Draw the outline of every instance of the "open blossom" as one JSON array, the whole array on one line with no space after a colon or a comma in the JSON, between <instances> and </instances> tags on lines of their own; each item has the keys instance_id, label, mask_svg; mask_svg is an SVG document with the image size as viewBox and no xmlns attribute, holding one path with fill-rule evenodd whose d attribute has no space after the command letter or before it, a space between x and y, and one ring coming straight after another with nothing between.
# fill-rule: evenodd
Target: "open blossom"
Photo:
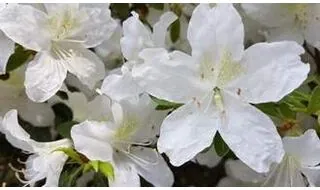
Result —
<instances>
[{"instance_id":1,"label":"open blossom","mask_svg":"<svg viewBox=\"0 0 320 190\"><path fill-rule=\"evenodd\" d=\"M65 162L67 159L69 157L62 152L56 150L63 147L72 147L70 140L66 139L50 142L38 142L31 139L29 134L19 125L17 111L15 110L11 110L4 116L0 123L0 130L5 136L8 141L14 146L21 149L27 153L31 155L29 157L24 163L26 167L25 169L19 170L12 167L13 170L15 170L17 179L26 185L33 186L36 182L46 178L46 182L43 186L58 186L59 178ZM23 174L25 180L20 177L20 174Z\"/></svg>"},{"instance_id":2,"label":"open blossom","mask_svg":"<svg viewBox=\"0 0 320 190\"><path fill-rule=\"evenodd\" d=\"M108 121L99 121L87 120L79 124L72 127L71 136L74 142L76 150L85 155L91 160L97 160L111 162L114 168L115 177L113 181L109 180L109 186L140 186L140 182L139 175L155 186L171 186L173 183L173 175L163 158L155 149L148 147L153 144L154 139L159 129L160 123L165 116L166 112L160 112L155 110L149 97L145 95L138 101L134 100L122 100L120 104L114 103L112 107L113 118Z\"/></svg>"},{"instance_id":3,"label":"open blossom","mask_svg":"<svg viewBox=\"0 0 320 190\"><path fill-rule=\"evenodd\" d=\"M289 186L293 187L298 186L313 186L319 184L320 168L318 165L320 162L320 140L315 130L309 128L303 135L296 137L283 137L283 143L285 151L285 155L283 159L279 164L275 164L268 173L261 174L256 172L249 168L243 163L240 161L235 161L231 160L226 163L227 173L229 178L235 179L238 183L244 183L248 185L263 186L272 186L276 187L281 186Z\"/></svg>"},{"instance_id":4,"label":"open blossom","mask_svg":"<svg viewBox=\"0 0 320 190\"><path fill-rule=\"evenodd\" d=\"M6 80L0 80L0 89L1 93L0 94L0 115L3 115L12 109L17 109L21 118L35 126L51 126L54 121L54 113L49 104L43 103L36 103L30 100L27 96L25 92L25 88L23 84L24 76L24 67L21 67L11 72L10 73L10 77Z\"/></svg>"},{"instance_id":5,"label":"open blossom","mask_svg":"<svg viewBox=\"0 0 320 190\"><path fill-rule=\"evenodd\" d=\"M41 102L45 101L54 95L60 89L67 74L69 72L75 75L85 84L92 89L98 80L103 79L105 72L104 65L98 57L94 53L87 49L98 45L104 40L110 37L116 27L116 23L111 17L108 5L104 4L43 4L41 10L29 5L15 5L10 4L1 10L0 19L0 28L9 38L27 48L38 52L35 57L28 65L26 71L25 82L26 92L29 98L34 101Z\"/></svg>"},{"instance_id":6,"label":"open blossom","mask_svg":"<svg viewBox=\"0 0 320 190\"><path fill-rule=\"evenodd\" d=\"M301 44L306 40L306 42L320 49L320 35L318 31L320 26L320 11L319 13L320 5L318 4L303 4L305 3L297 4L292 3L290 4L264 4L242 4L242 6L247 15L252 18L259 22L266 27L267 27L268 33L266 37L270 41L293 40Z\"/></svg>"},{"instance_id":7,"label":"open blossom","mask_svg":"<svg viewBox=\"0 0 320 190\"><path fill-rule=\"evenodd\" d=\"M199 152L211 145L214 135L218 131L226 143L239 159L258 172L267 172L272 162L280 162L284 154L281 140L272 121L264 114L249 103L277 102L296 88L305 80L309 71L309 66L301 61L299 55L303 53L304 49L296 43L287 41L274 43L258 43L245 50L243 46L244 34L243 24L239 15L232 5L226 4L219 4L211 9L209 5L201 4L195 8L189 23L188 38L192 48L192 56L176 51L169 53L164 49L160 48L146 49L140 53L140 57L146 62L133 69L132 73L140 82L139 84L150 94L161 99L185 104L167 116L162 124L158 144L158 150L167 154L172 164L178 166L193 158Z\"/></svg>"},{"instance_id":8,"label":"open blossom","mask_svg":"<svg viewBox=\"0 0 320 190\"><path fill-rule=\"evenodd\" d=\"M163 14L160 18L158 22L153 25L153 32L139 20L139 16L136 12L132 12L132 16L123 22L123 36L120 41L122 51L123 55L128 61L122 66L121 70L121 74L111 74L106 77L103 82L101 89L102 92L110 97L115 100L119 100L124 99L130 97L137 97L144 90L140 87L132 76L131 71L134 66L143 62L138 56L139 52L145 48L156 47L165 47L165 40L167 29L177 18L175 14L171 12L167 12Z\"/></svg>"}]
</instances>

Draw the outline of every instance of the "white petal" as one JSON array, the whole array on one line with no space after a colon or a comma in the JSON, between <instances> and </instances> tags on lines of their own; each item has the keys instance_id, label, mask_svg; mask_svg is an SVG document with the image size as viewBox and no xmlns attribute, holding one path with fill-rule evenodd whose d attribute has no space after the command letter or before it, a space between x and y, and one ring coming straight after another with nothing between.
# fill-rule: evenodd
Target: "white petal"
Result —
<instances>
[{"instance_id":1,"label":"white petal","mask_svg":"<svg viewBox=\"0 0 320 190\"><path fill-rule=\"evenodd\" d=\"M203 150L211 144L219 123L218 115L216 110L211 106L213 105L211 96L208 96L201 100L196 99L182 106L176 110L166 117L162 124L160 131L160 137L157 144L159 152L162 153L164 152L169 158L171 163L175 166L179 166L188 161L192 159L197 154Z\"/></svg>"},{"instance_id":2,"label":"white petal","mask_svg":"<svg viewBox=\"0 0 320 190\"><path fill-rule=\"evenodd\" d=\"M319 187L320 183L320 167L318 166L316 167L306 167L301 169L303 174L305 175L307 179L310 184L310 186L314 186Z\"/></svg>"},{"instance_id":3,"label":"white petal","mask_svg":"<svg viewBox=\"0 0 320 190\"><path fill-rule=\"evenodd\" d=\"M76 125L74 125L71 130L71 136L76 150L85 155L91 160L95 160L108 161L112 160L113 150L110 143L112 138L113 132L108 126L113 124L109 122L108 123L102 122L86 121Z\"/></svg>"},{"instance_id":4,"label":"white petal","mask_svg":"<svg viewBox=\"0 0 320 190\"><path fill-rule=\"evenodd\" d=\"M2 130L4 133L8 142L14 146L23 150L31 152L33 151L33 146L36 142L31 139L29 134L19 125L18 120L18 115L17 110L11 110L3 117L2 122Z\"/></svg>"},{"instance_id":5,"label":"white petal","mask_svg":"<svg viewBox=\"0 0 320 190\"><path fill-rule=\"evenodd\" d=\"M66 68L59 61L55 59L47 52L41 52L35 56L34 60L29 63L26 72L25 79L25 83L24 83L28 97L32 100L38 102L43 102L47 100L55 94L61 87L65 78L66 78L67 72Z\"/></svg>"},{"instance_id":6,"label":"white petal","mask_svg":"<svg viewBox=\"0 0 320 190\"><path fill-rule=\"evenodd\" d=\"M117 26L117 22L111 17L111 12L108 4L80 4L80 10L85 12L84 13L88 17L80 23L81 27L77 33L76 36L80 36L81 38L85 40L84 44L86 48L94 47L102 43L104 40L109 39L114 32ZM81 13L83 14L83 12L79 12Z\"/></svg>"},{"instance_id":7,"label":"white petal","mask_svg":"<svg viewBox=\"0 0 320 190\"><path fill-rule=\"evenodd\" d=\"M138 174L135 168L132 163L128 162L127 159L120 158L123 157L123 155L122 154L121 157L120 156L116 156L114 160L113 166L114 170L115 177L114 180L109 180L109 183L110 187L140 187L140 179Z\"/></svg>"},{"instance_id":8,"label":"white petal","mask_svg":"<svg viewBox=\"0 0 320 190\"><path fill-rule=\"evenodd\" d=\"M273 162L280 162L284 154L284 152L281 139L274 125L269 117L249 104L235 98L223 92L223 99L225 108L225 122L223 122L219 132L224 140L237 157L254 170L258 172L267 172Z\"/></svg>"},{"instance_id":9,"label":"white petal","mask_svg":"<svg viewBox=\"0 0 320 190\"><path fill-rule=\"evenodd\" d=\"M293 15L293 14L288 13L288 9L286 9L285 5L281 4L270 4L272 3L267 4L259 3L260 4L254 3L244 3L243 2L242 7L248 16L249 16L253 19L268 27L280 27L287 26L291 24L293 25L294 19L295 19Z\"/></svg>"},{"instance_id":10,"label":"white petal","mask_svg":"<svg viewBox=\"0 0 320 190\"><path fill-rule=\"evenodd\" d=\"M175 51L169 54L163 49L146 49L141 52L140 56L145 59L145 63L138 66L134 67L132 71L132 75L135 79L139 81L139 85L147 92L152 95L158 98L163 99L174 102L182 103L186 103L194 97L200 97L204 95L210 88L210 86L205 86L201 80L201 77L197 70L197 65L190 56L179 51Z\"/></svg>"},{"instance_id":11,"label":"white petal","mask_svg":"<svg viewBox=\"0 0 320 190\"><path fill-rule=\"evenodd\" d=\"M157 151L150 148L136 147L132 147L132 152L130 153L134 155L135 156L129 155L128 154L129 158L131 158L138 173L140 175L149 182L155 186L163 187L172 186L174 179L173 174L167 164L163 158Z\"/></svg>"},{"instance_id":12,"label":"white petal","mask_svg":"<svg viewBox=\"0 0 320 190\"><path fill-rule=\"evenodd\" d=\"M101 91L112 99L117 100L115 101L120 101L120 100L132 97L136 97L143 92L143 90L132 77L130 73L125 73L122 75L112 74L107 76L104 80L102 85L101 87Z\"/></svg>"},{"instance_id":13,"label":"white petal","mask_svg":"<svg viewBox=\"0 0 320 190\"><path fill-rule=\"evenodd\" d=\"M211 146L206 152L202 152L196 155L195 159L194 157L195 162L201 165L203 165L212 168L214 167L220 162L222 158L218 156L215 150L214 146Z\"/></svg>"},{"instance_id":14,"label":"white petal","mask_svg":"<svg viewBox=\"0 0 320 190\"><path fill-rule=\"evenodd\" d=\"M283 142L284 148L286 152L300 161L301 165L305 167L318 165L320 162L320 140L315 130L311 129L308 129L303 135L296 137L285 137L283 138Z\"/></svg>"},{"instance_id":15,"label":"white petal","mask_svg":"<svg viewBox=\"0 0 320 190\"><path fill-rule=\"evenodd\" d=\"M48 30L47 24L48 16L43 12L31 6L27 5L10 5L1 11L0 20L0 28L9 38L25 47L25 48L30 49L37 51L44 50L48 49L50 45L51 35Z\"/></svg>"},{"instance_id":16,"label":"white petal","mask_svg":"<svg viewBox=\"0 0 320 190\"><path fill-rule=\"evenodd\" d=\"M5 74L6 72L6 66L10 56L14 53L14 50L15 46L14 42L7 37L5 35L3 32L0 32L0 48L1 46L0 55L0 74Z\"/></svg>"},{"instance_id":17,"label":"white petal","mask_svg":"<svg viewBox=\"0 0 320 190\"><path fill-rule=\"evenodd\" d=\"M205 53L210 54L215 54L212 56L216 56L215 60L218 61L223 52L227 51L231 53L233 60L238 60L241 58L244 48L243 41L244 43L244 30L242 21L240 16L236 10L232 5L228 4L218 4L211 9L208 4L199 4L195 9L190 20L189 25L188 32L187 36L192 48L192 55L197 56L201 55Z\"/></svg>"},{"instance_id":18,"label":"white petal","mask_svg":"<svg viewBox=\"0 0 320 190\"><path fill-rule=\"evenodd\" d=\"M63 167L65 163L68 158L68 156L63 153L59 152L54 152L47 158L46 183L42 186L47 187L58 187L59 185L59 181L60 175L63 169Z\"/></svg>"},{"instance_id":19,"label":"white petal","mask_svg":"<svg viewBox=\"0 0 320 190\"><path fill-rule=\"evenodd\" d=\"M168 27L178 18L173 12L165 12L164 14L160 16L160 20L153 26L153 33L152 35L154 43L156 47L165 47L165 39Z\"/></svg>"},{"instance_id":20,"label":"white petal","mask_svg":"<svg viewBox=\"0 0 320 190\"><path fill-rule=\"evenodd\" d=\"M103 63L96 54L89 50L84 48L79 44L75 43L61 43L59 47L66 51L70 52L70 57L62 58L61 60L65 65L69 72L77 76L77 77L82 83L86 85L91 89L93 89L96 83L101 80L105 77L105 68Z\"/></svg>"},{"instance_id":21,"label":"white petal","mask_svg":"<svg viewBox=\"0 0 320 190\"><path fill-rule=\"evenodd\" d=\"M145 26L143 24L139 19L139 15L137 13L133 12L133 16L130 17L123 22L123 36L120 41L122 53L127 60L134 60L138 58L138 54L142 49L153 46L153 44L150 30Z\"/></svg>"},{"instance_id":22,"label":"white petal","mask_svg":"<svg viewBox=\"0 0 320 190\"><path fill-rule=\"evenodd\" d=\"M258 43L250 47L246 50L243 58L240 63L243 66L245 74L227 85L228 86L224 88L229 91L251 103L277 102L292 91L301 85L304 80L305 80L310 69L309 64L305 64L301 61L300 56L305 50L295 42L283 41L285 42L263 43Z\"/></svg>"}]
</instances>

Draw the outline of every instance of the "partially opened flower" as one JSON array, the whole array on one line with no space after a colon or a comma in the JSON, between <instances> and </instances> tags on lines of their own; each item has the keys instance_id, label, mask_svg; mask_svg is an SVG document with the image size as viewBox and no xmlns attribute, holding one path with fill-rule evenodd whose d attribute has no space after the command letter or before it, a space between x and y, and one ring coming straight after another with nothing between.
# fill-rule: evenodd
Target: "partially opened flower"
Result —
<instances>
[{"instance_id":1,"label":"partially opened flower","mask_svg":"<svg viewBox=\"0 0 320 190\"><path fill-rule=\"evenodd\" d=\"M178 166L189 160L212 143L214 135L218 131L223 139L239 159L258 172L267 172L272 162L280 162L284 154L281 140L271 119L249 103L260 103L274 101L278 101L299 86L306 79L310 66L300 61L299 55L304 52L303 48L296 43L287 41L274 43L258 43L245 50L243 46L244 32L241 18L232 5L226 4L219 4L211 9L209 5L201 4L194 11L188 27L188 39L192 48L192 56L176 51L169 53L164 49L160 48L146 49L140 53L140 57L146 62L134 68L132 72L145 90L153 96L173 102L185 104L167 116L162 124L158 146L158 150L167 154L172 164Z\"/></svg>"},{"instance_id":2,"label":"partially opened flower","mask_svg":"<svg viewBox=\"0 0 320 190\"><path fill-rule=\"evenodd\" d=\"M265 37L270 41L293 40L301 44L306 40L306 42L320 49L320 35L318 31L320 24L320 14L319 10L320 6L319 4L303 4L305 3L297 4L292 3L290 4L280 4L242 4L242 6L248 16L256 20L266 27L267 27L269 34Z\"/></svg>"},{"instance_id":3,"label":"partially opened flower","mask_svg":"<svg viewBox=\"0 0 320 190\"><path fill-rule=\"evenodd\" d=\"M98 45L104 40L110 37L116 26L115 21L111 18L108 4L44 4L43 9L41 10L29 5L15 5L10 4L2 10L0 17L0 28L9 38L27 48L38 52L33 60L29 63L26 71L25 84L27 94L31 100L39 102L45 101L54 95L60 89L67 74L69 72L77 76L82 82L92 89L97 81L103 79L105 72L104 66L100 59L92 52L87 49Z\"/></svg>"},{"instance_id":4,"label":"partially opened flower","mask_svg":"<svg viewBox=\"0 0 320 190\"><path fill-rule=\"evenodd\" d=\"M140 182L139 175L155 186L171 186L173 183L173 175L163 158L157 151L149 146L153 144L154 139L159 129L160 123L165 116L165 112L155 111L149 96L145 95L138 101L123 100L120 104L116 103L112 104L113 120L102 122L87 120L79 124L72 127L71 136L74 142L76 150L84 155L91 160L97 160L111 162L114 168L115 180L109 180L109 186L139 186Z\"/></svg>"},{"instance_id":5,"label":"partially opened flower","mask_svg":"<svg viewBox=\"0 0 320 190\"><path fill-rule=\"evenodd\" d=\"M46 126L52 126L54 122L54 113L50 105L46 103L36 103L30 100L27 96L25 92L25 88L23 84L24 78L24 71L25 67L22 67L10 72L9 79L5 80L0 80L0 92L1 90L0 97L0 115L3 115L12 109L17 109L21 118L26 121L31 123L32 125L41 127Z\"/></svg>"},{"instance_id":6,"label":"partially opened flower","mask_svg":"<svg viewBox=\"0 0 320 190\"><path fill-rule=\"evenodd\" d=\"M231 161L231 160L227 162L227 172L230 177L243 182L247 184L251 183L257 186L274 186L272 187L285 186L293 187L302 186L313 186L319 183L320 169L319 165L320 161L320 140L315 130L311 129L306 131L303 135L296 137L283 137L283 143L285 151L285 155L283 159L280 164L275 164L270 171L270 172L262 174L257 173L249 168L245 166L245 164L240 161Z\"/></svg>"},{"instance_id":7,"label":"partially opened flower","mask_svg":"<svg viewBox=\"0 0 320 190\"><path fill-rule=\"evenodd\" d=\"M136 12L132 12L132 16L123 22L123 36L120 41L121 47L122 52L124 57L128 60L121 68L122 74L111 74L106 77L103 82L101 89L102 92L110 97L115 100L119 100L124 99L130 97L137 97L144 90L140 87L132 76L131 71L134 66L143 62L138 56L139 52L145 48L156 47L165 47L165 40L167 29L177 18L175 14L171 12L167 12L163 14L158 22L153 25L153 32L139 20L139 16Z\"/></svg>"},{"instance_id":8,"label":"partially opened flower","mask_svg":"<svg viewBox=\"0 0 320 190\"><path fill-rule=\"evenodd\" d=\"M5 134L6 139L14 146L21 149L26 153L31 154L28 159L24 163L26 167L25 169L19 170L11 166L16 173L18 180L26 185L33 186L36 182L41 180L46 179L44 186L58 186L59 178L65 162L67 159L69 157L62 152L56 150L60 148L72 146L70 140L66 139L50 142L38 142L31 139L29 134L19 125L18 121L17 110L11 110L4 116L0 124L0 131ZM23 175L25 179L20 178L20 174L24 174Z\"/></svg>"}]
</instances>

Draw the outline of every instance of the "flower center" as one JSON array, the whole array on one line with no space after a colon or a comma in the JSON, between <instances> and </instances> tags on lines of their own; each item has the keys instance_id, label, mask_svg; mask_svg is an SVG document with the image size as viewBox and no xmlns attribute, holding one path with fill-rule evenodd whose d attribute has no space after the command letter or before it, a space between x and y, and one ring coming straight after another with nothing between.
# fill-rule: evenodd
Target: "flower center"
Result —
<instances>
[{"instance_id":1,"label":"flower center","mask_svg":"<svg viewBox=\"0 0 320 190\"><path fill-rule=\"evenodd\" d=\"M53 15L49 18L48 25L49 23L49 28L53 36L53 40L58 40L56 41L62 40L70 36L73 30L79 26L79 19L77 19L77 15L75 14L76 10L74 10L71 8L67 8L62 11L56 12L58 13Z\"/></svg>"},{"instance_id":2,"label":"flower center","mask_svg":"<svg viewBox=\"0 0 320 190\"><path fill-rule=\"evenodd\" d=\"M135 133L138 128L138 121L134 118L128 118L124 120L122 124L116 131L114 136L117 141L125 141L129 140L131 136Z\"/></svg>"},{"instance_id":3,"label":"flower center","mask_svg":"<svg viewBox=\"0 0 320 190\"><path fill-rule=\"evenodd\" d=\"M209 81L213 87L222 87L226 84L234 79L241 74L242 74L244 70L242 66L237 62L232 60L232 57L230 52L226 51L224 51L220 60L219 64L214 64L212 59L209 54L204 55L199 67L201 80Z\"/></svg>"}]
</instances>

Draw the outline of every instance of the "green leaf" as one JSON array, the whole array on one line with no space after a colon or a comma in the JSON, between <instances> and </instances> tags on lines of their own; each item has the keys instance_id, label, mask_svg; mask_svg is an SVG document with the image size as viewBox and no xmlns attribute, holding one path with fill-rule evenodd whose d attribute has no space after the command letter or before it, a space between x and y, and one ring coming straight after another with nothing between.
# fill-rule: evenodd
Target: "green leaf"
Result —
<instances>
[{"instance_id":1,"label":"green leaf","mask_svg":"<svg viewBox=\"0 0 320 190\"><path fill-rule=\"evenodd\" d=\"M108 162L100 162L99 165L99 171L106 176L109 180L113 181L114 179L114 170L112 165Z\"/></svg>"},{"instance_id":2,"label":"green leaf","mask_svg":"<svg viewBox=\"0 0 320 190\"><path fill-rule=\"evenodd\" d=\"M318 85L312 92L311 97L308 104L308 113L314 113L320 110L320 88Z\"/></svg>"},{"instance_id":3,"label":"green leaf","mask_svg":"<svg viewBox=\"0 0 320 190\"><path fill-rule=\"evenodd\" d=\"M63 137L66 138L71 138L71 128L75 125L79 123L75 121L69 121L58 125L57 128L58 133Z\"/></svg>"},{"instance_id":4,"label":"green leaf","mask_svg":"<svg viewBox=\"0 0 320 190\"><path fill-rule=\"evenodd\" d=\"M220 132L216 132L216 134L214 138L214 147L218 156L222 157L226 155L229 151L229 147L228 146L224 141L219 133Z\"/></svg>"},{"instance_id":5,"label":"green leaf","mask_svg":"<svg viewBox=\"0 0 320 190\"><path fill-rule=\"evenodd\" d=\"M280 114L277 108L277 104L273 103L264 103L260 104L256 104L255 106L260 110L266 114L270 116L277 117L279 117Z\"/></svg>"},{"instance_id":6,"label":"green leaf","mask_svg":"<svg viewBox=\"0 0 320 190\"><path fill-rule=\"evenodd\" d=\"M92 169L96 172L100 172L101 173L110 180L114 180L114 169L111 163L107 162L104 162L96 160L91 160L93 161L89 161L85 166L85 170L88 171Z\"/></svg>"},{"instance_id":7,"label":"green leaf","mask_svg":"<svg viewBox=\"0 0 320 190\"><path fill-rule=\"evenodd\" d=\"M59 187L72 187L76 186L76 182L79 177L80 177L82 173L80 172L83 170L83 166L80 166L76 164L72 164L74 165L65 165L63 171L61 173L59 180Z\"/></svg>"},{"instance_id":8,"label":"green leaf","mask_svg":"<svg viewBox=\"0 0 320 190\"><path fill-rule=\"evenodd\" d=\"M296 112L292 111L288 105L283 103L282 103L280 104L279 105L279 111L281 114L282 117L283 115L283 119L295 119L296 117Z\"/></svg>"},{"instance_id":9,"label":"green leaf","mask_svg":"<svg viewBox=\"0 0 320 190\"><path fill-rule=\"evenodd\" d=\"M15 52L11 55L8 61L6 69L6 72L9 72L14 70L19 67L25 63L30 59L32 58L32 56L36 53L33 51L24 49L21 45L17 44L16 45Z\"/></svg>"},{"instance_id":10,"label":"green leaf","mask_svg":"<svg viewBox=\"0 0 320 190\"><path fill-rule=\"evenodd\" d=\"M79 163L80 164L84 163L83 162L80 155L72 148L59 148L54 151L61 151L65 153L67 155L73 160Z\"/></svg>"},{"instance_id":11,"label":"green leaf","mask_svg":"<svg viewBox=\"0 0 320 190\"><path fill-rule=\"evenodd\" d=\"M180 34L180 20L178 19L172 23L170 33L171 40L174 44L179 38Z\"/></svg>"},{"instance_id":12,"label":"green leaf","mask_svg":"<svg viewBox=\"0 0 320 190\"><path fill-rule=\"evenodd\" d=\"M99 172L99 162L101 161L95 160L91 161L88 163L91 165L95 172Z\"/></svg>"},{"instance_id":13,"label":"green leaf","mask_svg":"<svg viewBox=\"0 0 320 190\"><path fill-rule=\"evenodd\" d=\"M165 100L159 99L151 95L149 95L150 97L157 105L155 109L158 110L176 109L177 108L183 105L183 104L171 102Z\"/></svg>"},{"instance_id":14,"label":"green leaf","mask_svg":"<svg viewBox=\"0 0 320 190\"><path fill-rule=\"evenodd\" d=\"M149 3L149 6L155 9L159 10L163 10L164 8L164 4L162 3Z\"/></svg>"}]
</instances>

